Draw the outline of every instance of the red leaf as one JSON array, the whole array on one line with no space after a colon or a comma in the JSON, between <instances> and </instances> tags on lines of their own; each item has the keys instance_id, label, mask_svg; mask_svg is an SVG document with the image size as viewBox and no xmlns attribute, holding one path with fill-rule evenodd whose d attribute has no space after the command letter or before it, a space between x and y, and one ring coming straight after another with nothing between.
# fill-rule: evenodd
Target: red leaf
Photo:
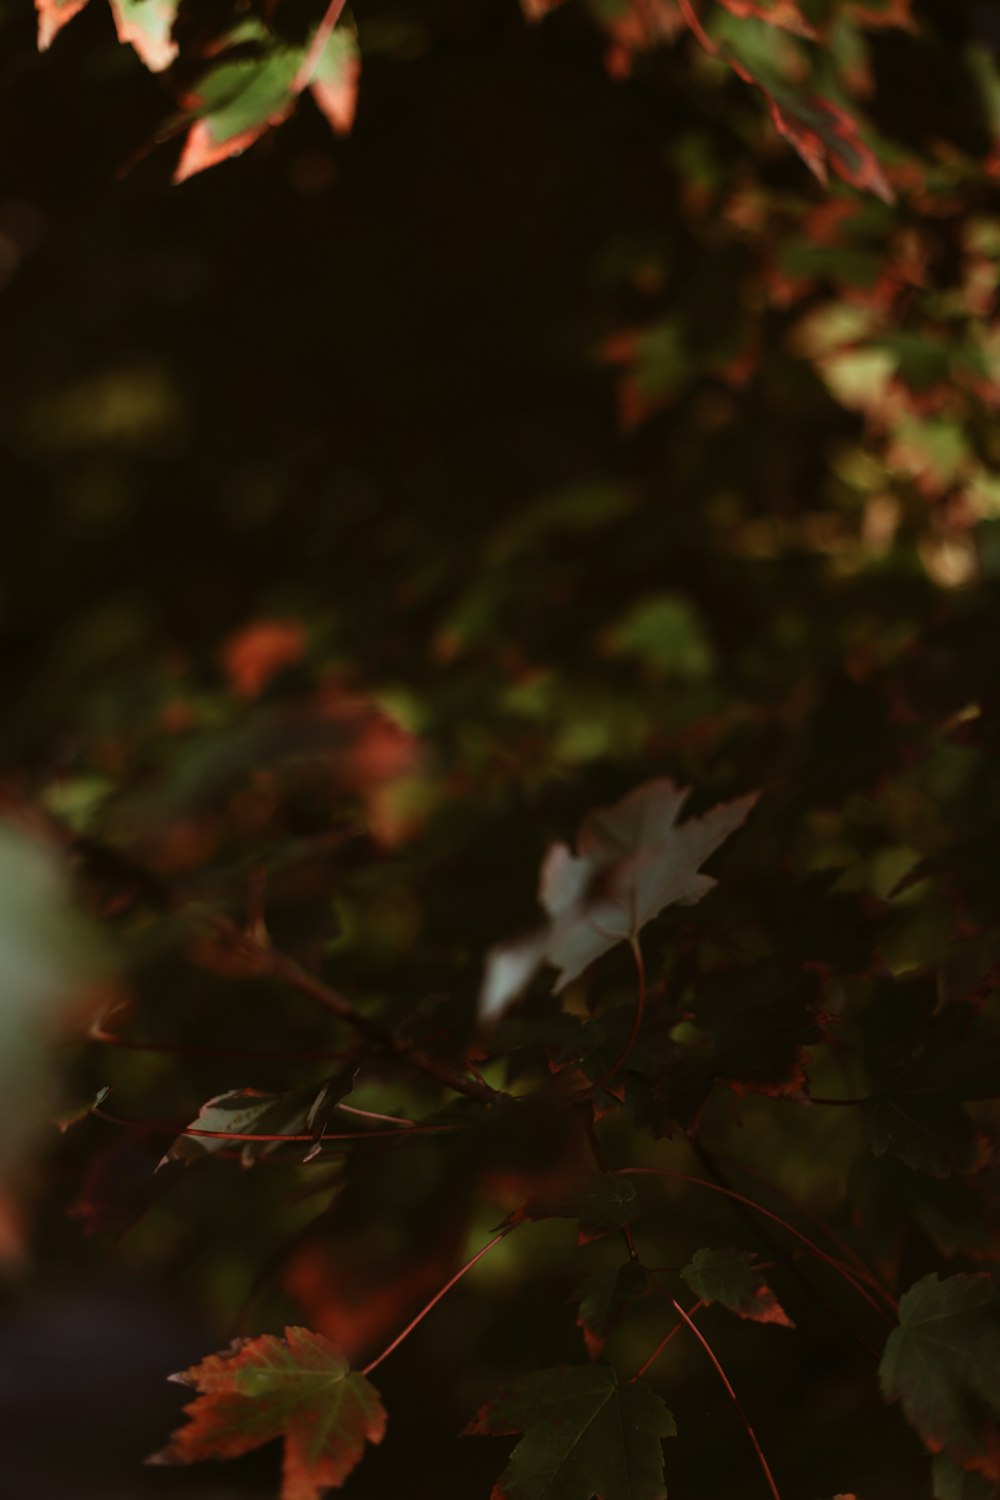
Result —
<instances>
[{"instance_id":1,"label":"red leaf","mask_svg":"<svg viewBox=\"0 0 1000 1500\"><path fill-rule=\"evenodd\" d=\"M256 698L281 669L300 660L306 650L306 632L301 623L294 620L259 620L251 623L227 639L221 650L222 663L234 693L243 698ZM195 149L215 151L210 160L200 160L183 175L187 175L229 155L235 148L231 139L221 148L215 148L199 142ZM179 175L192 149L192 143L199 132L207 132L206 122L199 122L191 131L181 164ZM242 144L249 144L259 132L245 132Z\"/></svg>"},{"instance_id":2,"label":"red leaf","mask_svg":"<svg viewBox=\"0 0 1000 1500\"><path fill-rule=\"evenodd\" d=\"M77 14L86 6L88 0L36 0L36 9L38 16L38 46L40 50L46 50L60 30Z\"/></svg>"},{"instance_id":3,"label":"red leaf","mask_svg":"<svg viewBox=\"0 0 1000 1500\"><path fill-rule=\"evenodd\" d=\"M318 1500L324 1489L342 1486L361 1459L366 1441L379 1444L385 1432L386 1415L377 1391L364 1376L351 1371L338 1346L305 1329L289 1327L282 1338L272 1335L234 1341L228 1350L212 1355L173 1380L194 1386L200 1395L184 1409L190 1423L174 1433L166 1448L148 1460L153 1463L178 1464L240 1456L280 1436L285 1440L281 1500Z\"/></svg>"}]
</instances>

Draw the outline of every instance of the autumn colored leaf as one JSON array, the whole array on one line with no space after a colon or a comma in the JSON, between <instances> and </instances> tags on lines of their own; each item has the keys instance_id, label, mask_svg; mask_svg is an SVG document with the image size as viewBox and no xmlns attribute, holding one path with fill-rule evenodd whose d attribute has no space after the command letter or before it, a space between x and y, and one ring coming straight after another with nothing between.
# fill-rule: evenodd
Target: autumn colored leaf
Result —
<instances>
[{"instance_id":1,"label":"autumn colored leaf","mask_svg":"<svg viewBox=\"0 0 1000 1500\"><path fill-rule=\"evenodd\" d=\"M151 71L161 71L169 67L176 58L178 49L171 37L179 0L110 0L119 41L131 44L143 62Z\"/></svg>"},{"instance_id":2,"label":"autumn colored leaf","mask_svg":"<svg viewBox=\"0 0 1000 1500\"><path fill-rule=\"evenodd\" d=\"M604 1268L589 1275L580 1286L577 1323L581 1330L591 1359L597 1359L603 1350L607 1337L630 1302L644 1295L649 1289L648 1277L642 1267L631 1260L618 1267Z\"/></svg>"},{"instance_id":3,"label":"autumn colored leaf","mask_svg":"<svg viewBox=\"0 0 1000 1500\"><path fill-rule=\"evenodd\" d=\"M657 1395L641 1381L620 1386L616 1371L607 1364L546 1370L525 1376L499 1392L468 1427L467 1433L489 1435L524 1434L492 1491L491 1500L665 1500L661 1439L676 1435L673 1417Z\"/></svg>"},{"instance_id":4,"label":"autumn colored leaf","mask_svg":"<svg viewBox=\"0 0 1000 1500\"><path fill-rule=\"evenodd\" d=\"M63 27L86 7L87 0L35 0L38 19L38 45L40 50L46 50Z\"/></svg>"},{"instance_id":5,"label":"autumn colored leaf","mask_svg":"<svg viewBox=\"0 0 1000 1500\"><path fill-rule=\"evenodd\" d=\"M575 854L564 844L551 846L541 868L539 899L550 920L548 929L511 944L499 945L489 954L480 999L480 1015L488 1021L497 1018L526 986L543 961L558 969L557 993L618 942L634 942L642 928L669 905L697 903L717 882L701 872L701 866L744 821L756 801L756 793L714 808L700 818L677 825L677 819L690 792L664 777L642 784L618 803L590 814L582 823Z\"/></svg>"},{"instance_id":6,"label":"autumn colored leaf","mask_svg":"<svg viewBox=\"0 0 1000 1500\"><path fill-rule=\"evenodd\" d=\"M357 105L361 68L361 58L355 36L344 27L339 27L329 35L308 75L308 83L314 99L336 134L348 134L353 126ZM302 86L301 74L296 85Z\"/></svg>"},{"instance_id":7,"label":"autumn colored leaf","mask_svg":"<svg viewBox=\"0 0 1000 1500\"><path fill-rule=\"evenodd\" d=\"M784 85L765 77L727 45L722 55L738 75L763 93L774 127L787 140L818 179L826 185L831 170L843 180L863 191L869 191L886 202L894 201L894 193L875 155L863 140L857 120L839 104L821 96L800 96Z\"/></svg>"},{"instance_id":8,"label":"autumn colored leaf","mask_svg":"<svg viewBox=\"0 0 1000 1500\"><path fill-rule=\"evenodd\" d=\"M993 1482L1000 1481L1000 1438L993 1423L1000 1414L1000 1368L995 1357L1000 1333L1000 1291L994 1278L988 1274L958 1275L941 1280L935 1272L914 1284L900 1300L898 1327L890 1334L880 1366L881 1389L888 1400L900 1402L906 1416L932 1454L946 1453L957 1466L977 1472Z\"/></svg>"},{"instance_id":9,"label":"autumn colored leaf","mask_svg":"<svg viewBox=\"0 0 1000 1500\"><path fill-rule=\"evenodd\" d=\"M816 30L804 15L795 0L720 0L727 10L741 19L754 19L790 31L806 38L814 39L817 35Z\"/></svg>"},{"instance_id":10,"label":"autumn colored leaf","mask_svg":"<svg viewBox=\"0 0 1000 1500\"><path fill-rule=\"evenodd\" d=\"M225 641L220 652L221 662L232 689L241 698L249 699L257 697L280 670L301 660L306 650L307 640L306 632L300 621L263 619L248 624Z\"/></svg>"},{"instance_id":11,"label":"autumn colored leaf","mask_svg":"<svg viewBox=\"0 0 1000 1500\"><path fill-rule=\"evenodd\" d=\"M352 1371L336 1345L304 1328L288 1327L283 1338L271 1335L235 1340L228 1350L215 1354L173 1379L196 1389L198 1397L184 1409L189 1424L177 1430L166 1447L149 1461L154 1463L181 1464L240 1456L276 1438L285 1439L281 1500L318 1500L324 1489L341 1487L362 1457L366 1443L381 1443L387 1418L376 1388L362 1375Z\"/></svg>"},{"instance_id":12,"label":"autumn colored leaf","mask_svg":"<svg viewBox=\"0 0 1000 1500\"><path fill-rule=\"evenodd\" d=\"M708 1303L718 1302L741 1317L753 1321L790 1327L794 1326L754 1263L752 1253L729 1249L720 1250L702 1249L695 1253L691 1261L680 1273L701 1301Z\"/></svg>"}]
</instances>

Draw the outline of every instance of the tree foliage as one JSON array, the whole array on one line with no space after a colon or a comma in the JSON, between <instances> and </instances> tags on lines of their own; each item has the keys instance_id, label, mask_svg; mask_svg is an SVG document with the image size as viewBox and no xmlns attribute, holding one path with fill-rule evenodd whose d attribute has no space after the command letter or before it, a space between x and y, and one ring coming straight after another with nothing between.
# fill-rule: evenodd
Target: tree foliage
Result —
<instances>
[{"instance_id":1,"label":"tree foliage","mask_svg":"<svg viewBox=\"0 0 1000 1500\"><path fill-rule=\"evenodd\" d=\"M0 1254L44 1281L71 1262L83 1282L110 1262L199 1314L217 1349L180 1378L197 1391L160 1464L232 1457L288 1500L404 1492L572 1500L824 1495L982 1500L1000 1490L995 1333L1000 1247L998 736L1000 288L1000 11L921 0L357 0L357 4L41 0L9 22L11 118L29 143L0 212L1 317L22 368L0 421L16 484L7 593L0 863ZM242 1456L283 1442L282 1478Z\"/></svg>"}]
</instances>

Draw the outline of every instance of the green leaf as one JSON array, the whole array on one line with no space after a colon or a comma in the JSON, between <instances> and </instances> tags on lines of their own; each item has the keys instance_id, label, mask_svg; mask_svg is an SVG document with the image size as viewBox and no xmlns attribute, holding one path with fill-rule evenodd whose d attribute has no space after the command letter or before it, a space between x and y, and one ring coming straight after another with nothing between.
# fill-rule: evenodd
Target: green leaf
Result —
<instances>
[{"instance_id":1,"label":"green leaf","mask_svg":"<svg viewBox=\"0 0 1000 1500\"><path fill-rule=\"evenodd\" d=\"M700 1249L681 1273L693 1292L705 1303L718 1302L743 1318L764 1323L773 1323L788 1327L794 1326L760 1273L754 1266L754 1257L751 1253L732 1249Z\"/></svg>"},{"instance_id":2,"label":"green leaf","mask_svg":"<svg viewBox=\"0 0 1000 1500\"><path fill-rule=\"evenodd\" d=\"M492 1492L492 1500L665 1500L661 1439L676 1435L673 1417L657 1395L641 1381L620 1386L614 1368L601 1364L548 1370L526 1376L499 1393L481 1412L466 1431L486 1435L524 1434Z\"/></svg>"},{"instance_id":3,"label":"green leaf","mask_svg":"<svg viewBox=\"0 0 1000 1500\"><path fill-rule=\"evenodd\" d=\"M593 1173L579 1191L563 1199L531 1199L506 1222L515 1223L553 1218L573 1218L579 1221L579 1243L586 1243L620 1229L629 1219L634 1210L636 1191L632 1179L610 1173Z\"/></svg>"},{"instance_id":4,"label":"green leaf","mask_svg":"<svg viewBox=\"0 0 1000 1500\"><path fill-rule=\"evenodd\" d=\"M933 979L920 976L886 986L860 1024L872 1095L861 1111L862 1124L877 1157L891 1151L910 1167L941 1177L975 1168L980 1157L979 1135L963 1103L1000 1096L1000 1045L982 1021L976 1005L956 1002L935 1013L937 997Z\"/></svg>"},{"instance_id":5,"label":"green leaf","mask_svg":"<svg viewBox=\"0 0 1000 1500\"><path fill-rule=\"evenodd\" d=\"M635 1262L629 1261L616 1268L605 1268L592 1273L581 1285L577 1321L592 1359L596 1359L602 1351L608 1335L630 1302L643 1295L650 1289L645 1271Z\"/></svg>"},{"instance_id":6,"label":"green leaf","mask_svg":"<svg viewBox=\"0 0 1000 1500\"><path fill-rule=\"evenodd\" d=\"M293 109L296 97L294 85L305 55L305 48L293 48L275 40L260 23L250 22L230 35L232 46L252 45L255 55L225 59L200 80L197 90L197 118L187 138L174 176L177 183L248 148L270 127L282 123Z\"/></svg>"},{"instance_id":7,"label":"green leaf","mask_svg":"<svg viewBox=\"0 0 1000 1500\"><path fill-rule=\"evenodd\" d=\"M996 1500L997 1489L995 1485L979 1475L969 1473L945 1455L939 1453L932 1462L933 1490L935 1500Z\"/></svg>"},{"instance_id":8,"label":"green leaf","mask_svg":"<svg viewBox=\"0 0 1000 1500\"><path fill-rule=\"evenodd\" d=\"M353 1070L346 1070L318 1087L314 1085L282 1094L266 1093L251 1089L234 1090L207 1100L188 1128L196 1134L183 1133L174 1140L163 1159L192 1162L233 1144L241 1144L241 1160L245 1167L281 1148L282 1140L267 1140L266 1136L311 1137L304 1156L305 1161L311 1160L318 1152L329 1116L338 1103L349 1093L353 1082ZM239 1139L247 1135L263 1137L259 1141Z\"/></svg>"},{"instance_id":9,"label":"green leaf","mask_svg":"<svg viewBox=\"0 0 1000 1500\"><path fill-rule=\"evenodd\" d=\"M899 1325L889 1337L879 1369L883 1393L889 1401L900 1400L904 1413L932 1453L945 1452L957 1465L980 1472L994 1481L1000 1478L997 1468L997 1437L989 1418L1000 1414L1000 1289L993 1278L987 1274L957 1275L941 1281L936 1273L919 1280L900 1300Z\"/></svg>"},{"instance_id":10,"label":"green leaf","mask_svg":"<svg viewBox=\"0 0 1000 1500\"><path fill-rule=\"evenodd\" d=\"M151 71L161 71L169 67L176 58L178 49L172 38L172 32L180 0L110 0L119 40L131 44L143 62Z\"/></svg>"},{"instance_id":11,"label":"green leaf","mask_svg":"<svg viewBox=\"0 0 1000 1500\"><path fill-rule=\"evenodd\" d=\"M196 1388L200 1395L184 1409L190 1423L174 1433L167 1447L148 1461L173 1465L240 1456L274 1439L284 1437L282 1500L318 1500L324 1489L341 1486L362 1457L366 1441L378 1444L385 1433L386 1415L376 1388L362 1375L351 1371L339 1348L326 1339L303 1328L288 1327L283 1338L271 1335L234 1341L228 1350L215 1354L173 1379Z\"/></svg>"}]
</instances>

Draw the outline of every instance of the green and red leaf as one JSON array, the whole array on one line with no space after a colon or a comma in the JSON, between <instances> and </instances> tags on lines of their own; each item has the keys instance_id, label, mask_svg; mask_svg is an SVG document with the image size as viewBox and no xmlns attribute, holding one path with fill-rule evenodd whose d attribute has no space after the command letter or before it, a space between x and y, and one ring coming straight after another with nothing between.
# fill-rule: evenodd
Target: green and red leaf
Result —
<instances>
[{"instance_id":1,"label":"green and red leaf","mask_svg":"<svg viewBox=\"0 0 1000 1500\"><path fill-rule=\"evenodd\" d=\"M235 1341L228 1350L212 1355L174 1379L197 1389L198 1397L184 1409L190 1422L174 1433L167 1447L148 1461L155 1463L178 1464L237 1457L278 1438L285 1440L281 1500L318 1500L324 1489L341 1487L360 1461L367 1443L380 1443L386 1428L386 1414L376 1388L361 1374L352 1372L337 1346L305 1329L289 1327L282 1338L271 1335Z\"/></svg>"}]
</instances>

